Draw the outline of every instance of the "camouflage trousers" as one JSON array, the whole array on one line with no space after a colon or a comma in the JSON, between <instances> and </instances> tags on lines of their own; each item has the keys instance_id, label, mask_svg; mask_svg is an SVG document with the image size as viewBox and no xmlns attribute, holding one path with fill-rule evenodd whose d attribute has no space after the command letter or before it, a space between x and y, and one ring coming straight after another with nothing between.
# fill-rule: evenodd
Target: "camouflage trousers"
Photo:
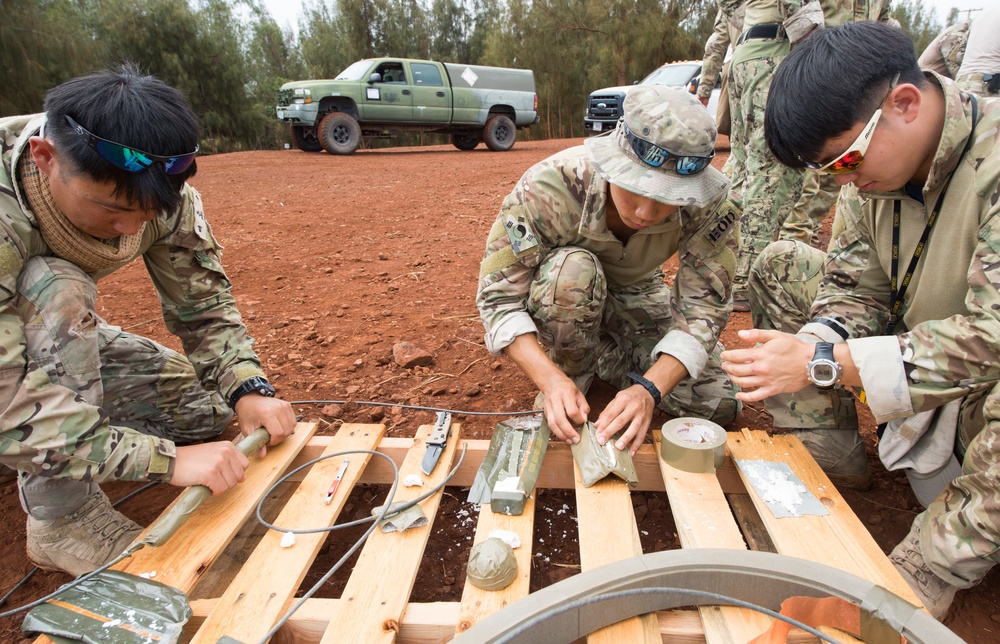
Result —
<instances>
[{"instance_id":1,"label":"camouflage trousers","mask_svg":"<svg viewBox=\"0 0 1000 644\"><path fill-rule=\"evenodd\" d=\"M962 399L955 450L962 463L962 471L915 520L920 529L921 553L933 573L957 587L966 588L975 585L1000 558L1000 384L989 390L981 390ZM755 327L795 333L808 321L810 307L816 296L826 257L825 253L800 242L778 241L766 248L755 262L749 281L751 310ZM768 398L765 402L776 427L809 429L858 428L853 395L840 387L826 393L811 386L798 393Z\"/></svg>"},{"instance_id":2,"label":"camouflage trousers","mask_svg":"<svg viewBox=\"0 0 1000 644\"><path fill-rule=\"evenodd\" d=\"M799 241L817 248L821 247L820 233L823 223L839 195L840 187L837 183L834 175L805 171L801 195L782 224L779 233L779 239Z\"/></svg>"},{"instance_id":3,"label":"camouflage trousers","mask_svg":"<svg viewBox=\"0 0 1000 644\"><path fill-rule=\"evenodd\" d=\"M538 338L552 360L571 378L596 373L601 379L620 390L635 384L626 376L629 371L644 373L653 363L652 352L657 343L674 327L670 307L673 294L660 273L647 281L627 287L609 287L599 258L583 248L563 247L550 252L536 270L529 292L527 307L538 329ZM662 399L658 408L674 416L697 416L725 425L733 421L739 410L735 387L721 368L721 345L717 344L705 368L698 378L686 378Z\"/></svg>"},{"instance_id":4,"label":"camouflage trousers","mask_svg":"<svg viewBox=\"0 0 1000 644\"><path fill-rule=\"evenodd\" d=\"M787 51L787 45L776 44L775 55L733 61L730 72L729 87L732 118L732 131L730 136L734 190L730 189L730 199L743 210L739 228L740 243L733 283L734 299L746 299L747 278L753 261L766 246L778 238L778 231L801 195L804 172L782 165L772 154L766 144L764 133L764 111L771 79L777 66Z\"/></svg>"},{"instance_id":5,"label":"camouflage trousers","mask_svg":"<svg viewBox=\"0 0 1000 644\"><path fill-rule=\"evenodd\" d=\"M59 258L35 257L26 263L18 279L14 304L24 324L27 355L48 375L50 381L70 389L85 402L103 409L112 425L123 426L180 443L200 442L220 435L233 415L219 394L203 389L190 362L182 355L151 340L106 324L96 313L97 286L89 276L73 264ZM97 483L64 478L54 478L19 472L20 497L25 511L37 519L53 519L76 511L97 488ZM66 427L56 436L32 438L42 443L63 444L79 440L72 427Z\"/></svg>"}]
</instances>

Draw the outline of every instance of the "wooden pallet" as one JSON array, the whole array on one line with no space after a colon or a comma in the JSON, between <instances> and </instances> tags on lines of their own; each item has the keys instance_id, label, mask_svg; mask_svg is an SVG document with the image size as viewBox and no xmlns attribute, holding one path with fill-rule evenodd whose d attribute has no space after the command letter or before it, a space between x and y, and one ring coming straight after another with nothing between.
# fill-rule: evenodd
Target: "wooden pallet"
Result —
<instances>
[{"instance_id":1,"label":"wooden pallet","mask_svg":"<svg viewBox=\"0 0 1000 644\"><path fill-rule=\"evenodd\" d=\"M830 565L874 582L918 605L916 598L850 508L795 436L743 431L729 434L727 463L715 474L693 474L676 470L658 458L660 433L654 432L655 445L644 445L634 459L642 490L666 490L682 548L761 548ZM157 580L190 593L211 567L239 566L238 574L214 598L192 601L194 616L185 629L185 642L215 644L224 635L248 644L258 641L294 602L295 594L327 534L297 535L294 547L280 547L281 534L268 530L248 558L231 559L226 548L253 512L259 498L284 472L319 455L355 449L377 449L398 464L400 478L417 473L431 425L421 426L414 439L385 438L382 425L346 424L333 437L315 437L316 424L300 422L294 435L251 466L245 482L227 494L207 500L165 546L143 549L115 568L136 574L155 571ZM530 500L521 516L497 515L482 507L474 539L477 544L496 528L517 532L523 545L516 550L520 575L503 591L487 592L466 584L460 602L408 603L432 526L391 533L374 532L363 547L340 599L308 599L272 641L287 644L314 642L445 642L481 619L528 595L535 501ZM628 486L613 476L584 489L566 444L551 443L536 487L576 489L581 569L587 570L642 553ZM704 607L695 611L669 611L629 619L589 635L588 642L745 642L765 630L772 620L754 611L730 607ZM282 526L314 526L336 522L352 488L359 483L391 483L392 467L382 458L352 454L347 472L331 504L323 503L327 489L343 458L326 459L308 469L274 522ZM831 513L827 515L775 519L752 488L746 486L730 458L784 460ZM423 488L398 486L396 500L412 499L443 480L455 460L459 443L467 444L467 456L449 485L470 487L489 444L484 440L460 441L460 425L455 422L446 452ZM440 500L440 493L420 503L425 515L433 522ZM800 632L789 641L816 641Z\"/></svg>"}]
</instances>

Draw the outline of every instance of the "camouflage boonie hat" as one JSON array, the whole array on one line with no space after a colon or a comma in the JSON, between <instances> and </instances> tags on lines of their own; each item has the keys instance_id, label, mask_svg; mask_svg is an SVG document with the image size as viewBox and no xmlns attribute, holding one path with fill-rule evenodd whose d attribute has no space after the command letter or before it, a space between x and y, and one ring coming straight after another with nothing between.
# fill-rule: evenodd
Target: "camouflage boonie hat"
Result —
<instances>
[{"instance_id":1,"label":"camouflage boonie hat","mask_svg":"<svg viewBox=\"0 0 1000 644\"><path fill-rule=\"evenodd\" d=\"M659 85L638 86L629 93L623 104L624 116L609 135L587 139L584 144L599 173L609 182L636 194L671 205L704 207L714 201L728 189L728 181L722 173L710 166L695 174L683 175L677 173L674 156L713 157L717 132L715 122L703 105L686 90ZM652 166L637 155L628 139L624 125L633 135L668 152L670 156L658 167Z\"/></svg>"}]
</instances>

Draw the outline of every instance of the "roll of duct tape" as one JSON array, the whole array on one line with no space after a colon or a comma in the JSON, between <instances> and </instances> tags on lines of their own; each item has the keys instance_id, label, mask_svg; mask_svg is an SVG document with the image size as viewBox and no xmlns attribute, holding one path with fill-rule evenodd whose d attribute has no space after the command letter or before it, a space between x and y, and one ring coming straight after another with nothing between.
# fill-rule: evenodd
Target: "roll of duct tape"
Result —
<instances>
[{"instance_id":1,"label":"roll of duct tape","mask_svg":"<svg viewBox=\"0 0 1000 644\"><path fill-rule=\"evenodd\" d=\"M724 463L726 436L724 428L710 421L691 417L684 417L667 421L662 427L661 455L665 462L680 470L695 473L713 473Z\"/></svg>"}]
</instances>

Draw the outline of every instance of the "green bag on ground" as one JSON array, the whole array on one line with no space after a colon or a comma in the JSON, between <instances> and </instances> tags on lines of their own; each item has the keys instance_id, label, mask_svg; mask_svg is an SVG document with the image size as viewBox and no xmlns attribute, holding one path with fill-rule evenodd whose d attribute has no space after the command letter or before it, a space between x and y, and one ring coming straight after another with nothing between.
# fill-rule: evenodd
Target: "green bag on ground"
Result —
<instances>
[{"instance_id":1,"label":"green bag on ground","mask_svg":"<svg viewBox=\"0 0 1000 644\"><path fill-rule=\"evenodd\" d=\"M630 453L626 450L618 450L614 444L614 440L609 440L602 446L597 442L596 429L592 422L588 421L579 431L580 441L571 447L574 459L579 467L584 486L588 488L609 474L613 473L633 487L638 485L637 474Z\"/></svg>"}]
</instances>

